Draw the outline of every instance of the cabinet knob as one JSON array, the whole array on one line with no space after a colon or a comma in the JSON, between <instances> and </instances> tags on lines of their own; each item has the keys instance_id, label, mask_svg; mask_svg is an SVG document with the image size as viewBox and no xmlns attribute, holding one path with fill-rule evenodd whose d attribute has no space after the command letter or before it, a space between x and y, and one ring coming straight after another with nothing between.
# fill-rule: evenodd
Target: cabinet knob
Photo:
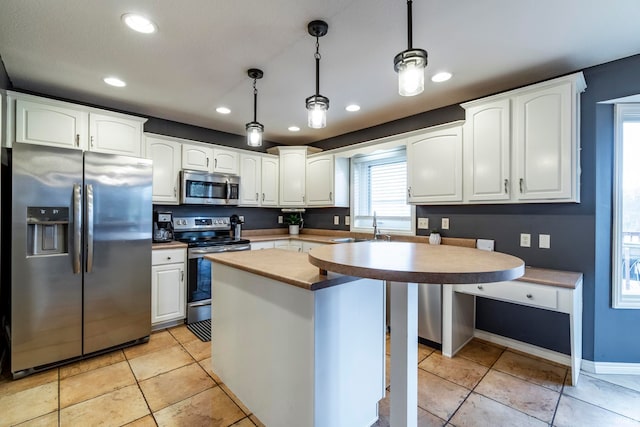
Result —
<instances>
[{"instance_id":1,"label":"cabinet knob","mask_svg":"<svg viewBox=\"0 0 640 427\"><path fill-rule=\"evenodd\" d=\"M92 135L90 138L90 146L93 147L94 147L94 138Z\"/></svg>"},{"instance_id":2,"label":"cabinet knob","mask_svg":"<svg viewBox=\"0 0 640 427\"><path fill-rule=\"evenodd\" d=\"M508 194L508 179L505 179L504 182L504 190L505 194Z\"/></svg>"},{"instance_id":3,"label":"cabinet knob","mask_svg":"<svg viewBox=\"0 0 640 427\"><path fill-rule=\"evenodd\" d=\"M483 286L481 285L477 285L477 287L479 290L483 290Z\"/></svg>"},{"instance_id":4,"label":"cabinet knob","mask_svg":"<svg viewBox=\"0 0 640 427\"><path fill-rule=\"evenodd\" d=\"M411 197L411 187L408 187L407 193L409 198Z\"/></svg>"},{"instance_id":5,"label":"cabinet knob","mask_svg":"<svg viewBox=\"0 0 640 427\"><path fill-rule=\"evenodd\" d=\"M264 203L265 199L265 193L262 193L262 200Z\"/></svg>"},{"instance_id":6,"label":"cabinet knob","mask_svg":"<svg viewBox=\"0 0 640 427\"><path fill-rule=\"evenodd\" d=\"M171 257L169 256L168 255L167 260L171 260Z\"/></svg>"},{"instance_id":7,"label":"cabinet knob","mask_svg":"<svg viewBox=\"0 0 640 427\"><path fill-rule=\"evenodd\" d=\"M174 193L174 197L177 197L177 189L174 185L173 191Z\"/></svg>"},{"instance_id":8,"label":"cabinet knob","mask_svg":"<svg viewBox=\"0 0 640 427\"><path fill-rule=\"evenodd\" d=\"M332 196L332 192L330 192L329 195L329 200L332 201L333 201Z\"/></svg>"},{"instance_id":9,"label":"cabinet knob","mask_svg":"<svg viewBox=\"0 0 640 427\"><path fill-rule=\"evenodd\" d=\"M526 294L526 296L528 299L532 299L533 297L534 296L530 293Z\"/></svg>"},{"instance_id":10,"label":"cabinet knob","mask_svg":"<svg viewBox=\"0 0 640 427\"><path fill-rule=\"evenodd\" d=\"M76 134L76 146L79 147L80 145L80 135L78 134Z\"/></svg>"},{"instance_id":11,"label":"cabinet knob","mask_svg":"<svg viewBox=\"0 0 640 427\"><path fill-rule=\"evenodd\" d=\"M524 180L525 179L521 178L519 180L519 187L520 193L522 193L525 191L523 190L524 184Z\"/></svg>"},{"instance_id":12,"label":"cabinet knob","mask_svg":"<svg viewBox=\"0 0 640 427\"><path fill-rule=\"evenodd\" d=\"M255 200L258 201L259 199L259 193L256 192L255 195Z\"/></svg>"},{"instance_id":13,"label":"cabinet knob","mask_svg":"<svg viewBox=\"0 0 640 427\"><path fill-rule=\"evenodd\" d=\"M206 161L207 167L209 167L210 160L207 156Z\"/></svg>"}]
</instances>

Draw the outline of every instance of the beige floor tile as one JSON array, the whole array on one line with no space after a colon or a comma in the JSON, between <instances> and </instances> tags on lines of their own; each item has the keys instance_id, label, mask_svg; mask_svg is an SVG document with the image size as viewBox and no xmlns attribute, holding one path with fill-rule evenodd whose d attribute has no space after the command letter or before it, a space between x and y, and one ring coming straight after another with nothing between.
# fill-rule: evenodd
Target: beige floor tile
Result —
<instances>
[{"instance_id":1,"label":"beige floor tile","mask_svg":"<svg viewBox=\"0 0 640 427\"><path fill-rule=\"evenodd\" d=\"M19 424L16 426L23 427L58 427L59 415L58 411L50 413L28 421ZM0 424L2 424L2 421L0 421Z\"/></svg>"},{"instance_id":2,"label":"beige floor tile","mask_svg":"<svg viewBox=\"0 0 640 427\"><path fill-rule=\"evenodd\" d=\"M125 361L126 359L122 350L118 350L109 353L83 360L61 367L60 368L60 379L66 378L99 368L114 364L120 362Z\"/></svg>"},{"instance_id":3,"label":"beige floor tile","mask_svg":"<svg viewBox=\"0 0 640 427\"><path fill-rule=\"evenodd\" d=\"M468 395L470 391L460 386L421 369L418 369L418 406L442 419L448 420Z\"/></svg>"},{"instance_id":4,"label":"beige floor tile","mask_svg":"<svg viewBox=\"0 0 640 427\"><path fill-rule=\"evenodd\" d=\"M548 423L552 421L560 397L560 393L549 389L495 370L491 370L481 381L474 391L489 398L497 401Z\"/></svg>"},{"instance_id":5,"label":"beige floor tile","mask_svg":"<svg viewBox=\"0 0 640 427\"><path fill-rule=\"evenodd\" d=\"M153 413L159 427L169 426L218 426L227 427L240 420L246 416L234 402L224 393L220 387L214 387L168 407L158 412Z\"/></svg>"},{"instance_id":6,"label":"beige floor tile","mask_svg":"<svg viewBox=\"0 0 640 427\"><path fill-rule=\"evenodd\" d=\"M542 421L473 392L461 406L450 421L451 424L457 427L476 427L480 426L503 427L538 427L549 426Z\"/></svg>"},{"instance_id":7,"label":"beige floor tile","mask_svg":"<svg viewBox=\"0 0 640 427\"><path fill-rule=\"evenodd\" d=\"M456 354L456 357L462 357L468 359L485 366L491 367L498 359L504 350L504 347L499 346L477 339L473 339Z\"/></svg>"},{"instance_id":8,"label":"beige floor tile","mask_svg":"<svg viewBox=\"0 0 640 427\"><path fill-rule=\"evenodd\" d=\"M522 379L538 384L556 391L561 391L567 371L566 367L563 367L537 359L532 358L506 350L500 357L493 366L494 369L507 373Z\"/></svg>"},{"instance_id":9,"label":"beige floor tile","mask_svg":"<svg viewBox=\"0 0 640 427\"><path fill-rule=\"evenodd\" d=\"M256 425L254 426L261 427L267 427L253 414L249 416L250 420Z\"/></svg>"},{"instance_id":10,"label":"beige floor tile","mask_svg":"<svg viewBox=\"0 0 640 427\"><path fill-rule=\"evenodd\" d=\"M124 349L124 353L127 359L129 360L160 350L164 350L172 346L180 345L177 340L167 331L163 330L151 334L150 339L147 343L140 344Z\"/></svg>"},{"instance_id":11,"label":"beige floor tile","mask_svg":"<svg viewBox=\"0 0 640 427\"><path fill-rule=\"evenodd\" d=\"M417 427L441 427L445 425L446 421L441 419L419 407L417 409L418 414ZM390 413L390 403L391 393L387 393L386 397L379 402L379 420L370 427L389 427Z\"/></svg>"},{"instance_id":12,"label":"beige floor tile","mask_svg":"<svg viewBox=\"0 0 640 427\"><path fill-rule=\"evenodd\" d=\"M129 363L138 382L152 377L178 368L190 364L195 360L179 345L175 345L161 351L152 352L129 360Z\"/></svg>"},{"instance_id":13,"label":"beige floor tile","mask_svg":"<svg viewBox=\"0 0 640 427\"><path fill-rule=\"evenodd\" d=\"M196 340L187 342L183 344L184 348L190 353L195 360L199 361L211 357L211 342L204 342L198 339Z\"/></svg>"},{"instance_id":14,"label":"beige floor tile","mask_svg":"<svg viewBox=\"0 0 640 427\"><path fill-rule=\"evenodd\" d=\"M138 419L130 423L124 425L127 427L156 427L156 423L152 415L146 415L146 416Z\"/></svg>"},{"instance_id":15,"label":"beige floor tile","mask_svg":"<svg viewBox=\"0 0 640 427\"><path fill-rule=\"evenodd\" d=\"M636 420L640 422L640 392L623 387L585 375L580 377L577 386L564 386L563 394L573 397Z\"/></svg>"},{"instance_id":16,"label":"beige floor tile","mask_svg":"<svg viewBox=\"0 0 640 427\"><path fill-rule=\"evenodd\" d=\"M227 387L224 383L220 383L219 385L220 387L229 397L246 415L248 415L252 414L252 411L244 405L244 403Z\"/></svg>"},{"instance_id":17,"label":"beige floor tile","mask_svg":"<svg viewBox=\"0 0 640 427\"><path fill-rule=\"evenodd\" d=\"M57 381L49 382L29 388L24 388L26 382L22 382L19 387L10 387L13 385L29 378L28 377L21 380L17 380L12 383L3 384L4 393L0 395L0 426L7 426L17 424L29 420L35 419L41 416L58 410L58 385ZM8 392L9 388L18 390L14 392ZM37 384L38 380L33 383ZM39 380L43 380L42 376Z\"/></svg>"},{"instance_id":18,"label":"beige floor tile","mask_svg":"<svg viewBox=\"0 0 640 427\"><path fill-rule=\"evenodd\" d=\"M247 417L233 424L231 427L255 427L255 424L251 421L249 417Z\"/></svg>"},{"instance_id":19,"label":"beige floor tile","mask_svg":"<svg viewBox=\"0 0 640 427\"><path fill-rule=\"evenodd\" d=\"M417 361L420 362L437 350L435 349L420 343L418 343ZM387 334L385 345L385 351L386 355L391 355L391 348L390 335Z\"/></svg>"},{"instance_id":20,"label":"beige floor tile","mask_svg":"<svg viewBox=\"0 0 640 427\"><path fill-rule=\"evenodd\" d=\"M145 401L137 385L131 385L83 402L61 409L60 414L60 423L61 427L89 426L120 426L136 420L150 413Z\"/></svg>"},{"instance_id":21,"label":"beige floor tile","mask_svg":"<svg viewBox=\"0 0 640 427\"><path fill-rule=\"evenodd\" d=\"M185 399L216 385L209 375L196 363L191 364L140 382L140 387L152 412L156 412L170 405Z\"/></svg>"},{"instance_id":22,"label":"beige floor tile","mask_svg":"<svg viewBox=\"0 0 640 427\"><path fill-rule=\"evenodd\" d=\"M417 366L422 369L462 386L470 390L478 384L482 378L487 372L489 368L467 359L459 357L450 358L442 356L441 352L434 352Z\"/></svg>"},{"instance_id":23,"label":"beige floor tile","mask_svg":"<svg viewBox=\"0 0 640 427\"><path fill-rule=\"evenodd\" d=\"M59 377L58 368L31 375L17 380L10 380L0 384L0 396L14 394L25 390L52 382L57 381Z\"/></svg>"},{"instance_id":24,"label":"beige floor tile","mask_svg":"<svg viewBox=\"0 0 640 427\"><path fill-rule=\"evenodd\" d=\"M173 327L167 330L177 341L184 345L185 343L197 340L200 341L198 337L189 330L186 325L181 325L179 326ZM209 341L209 345L211 344Z\"/></svg>"},{"instance_id":25,"label":"beige floor tile","mask_svg":"<svg viewBox=\"0 0 640 427\"><path fill-rule=\"evenodd\" d=\"M560 400L554 420L553 426L558 427L573 427L577 426L584 427L600 427L604 426L627 427L638 427L640 423L631 419L571 397L563 395Z\"/></svg>"},{"instance_id":26,"label":"beige floor tile","mask_svg":"<svg viewBox=\"0 0 640 427\"><path fill-rule=\"evenodd\" d=\"M600 374L586 373L584 372L580 375L587 375L587 376L605 381L615 384L640 392L640 375L636 375L628 374L630 375L618 374Z\"/></svg>"},{"instance_id":27,"label":"beige floor tile","mask_svg":"<svg viewBox=\"0 0 640 427\"><path fill-rule=\"evenodd\" d=\"M64 408L83 401L87 400L132 384L136 384L136 380L132 373L128 363L124 361L89 371L60 380L60 408Z\"/></svg>"},{"instance_id":28,"label":"beige floor tile","mask_svg":"<svg viewBox=\"0 0 640 427\"><path fill-rule=\"evenodd\" d=\"M198 362L200 366L204 369L213 380L218 384L222 383L221 379L213 372L212 365L212 361L211 357L209 357Z\"/></svg>"}]
</instances>

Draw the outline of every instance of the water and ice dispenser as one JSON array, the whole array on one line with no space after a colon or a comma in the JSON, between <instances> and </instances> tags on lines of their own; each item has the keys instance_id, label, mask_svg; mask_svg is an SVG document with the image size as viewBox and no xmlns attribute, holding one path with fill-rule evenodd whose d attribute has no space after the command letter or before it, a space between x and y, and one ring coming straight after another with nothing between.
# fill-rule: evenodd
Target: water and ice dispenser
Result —
<instances>
[{"instance_id":1,"label":"water and ice dispenser","mask_svg":"<svg viewBox=\"0 0 640 427\"><path fill-rule=\"evenodd\" d=\"M64 254L68 253L69 244L68 240L69 214L69 207L27 207L27 256L40 256L47 255Z\"/></svg>"}]
</instances>

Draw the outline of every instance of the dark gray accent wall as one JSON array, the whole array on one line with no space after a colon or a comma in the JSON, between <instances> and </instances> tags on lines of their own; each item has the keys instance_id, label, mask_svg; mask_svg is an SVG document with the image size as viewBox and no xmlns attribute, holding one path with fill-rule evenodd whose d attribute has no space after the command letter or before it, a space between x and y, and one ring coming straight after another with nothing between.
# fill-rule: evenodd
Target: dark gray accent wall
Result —
<instances>
[{"instance_id":1,"label":"dark gray accent wall","mask_svg":"<svg viewBox=\"0 0 640 427\"><path fill-rule=\"evenodd\" d=\"M344 224L344 217L350 215L350 208L307 208L305 213L303 215L305 228L337 230L349 231L350 227ZM333 219L335 215L339 216L340 225L334 225Z\"/></svg>"},{"instance_id":2,"label":"dark gray accent wall","mask_svg":"<svg viewBox=\"0 0 640 427\"><path fill-rule=\"evenodd\" d=\"M0 55L0 89L11 89L12 85L1 57Z\"/></svg>"},{"instance_id":3,"label":"dark gray accent wall","mask_svg":"<svg viewBox=\"0 0 640 427\"><path fill-rule=\"evenodd\" d=\"M201 205L154 205L154 210L168 211L172 212L174 216L183 216L187 217L198 216L211 216L228 217L234 214L244 216L245 222L243 225L244 230L283 228L287 226L283 224L278 224L278 216L282 214L279 208L255 208L227 206L216 207Z\"/></svg>"}]
</instances>

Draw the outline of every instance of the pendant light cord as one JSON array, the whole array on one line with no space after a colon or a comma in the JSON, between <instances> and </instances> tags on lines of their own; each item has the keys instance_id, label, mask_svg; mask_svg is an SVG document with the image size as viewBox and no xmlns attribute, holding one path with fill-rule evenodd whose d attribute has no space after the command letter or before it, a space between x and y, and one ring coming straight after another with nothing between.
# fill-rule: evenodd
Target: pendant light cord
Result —
<instances>
[{"instance_id":1,"label":"pendant light cord","mask_svg":"<svg viewBox=\"0 0 640 427\"><path fill-rule=\"evenodd\" d=\"M408 30L408 50L412 50L412 0L407 0L407 8Z\"/></svg>"},{"instance_id":2,"label":"pendant light cord","mask_svg":"<svg viewBox=\"0 0 640 427\"><path fill-rule=\"evenodd\" d=\"M254 122L257 122L257 97L258 93L256 85L256 79L253 80L254 99Z\"/></svg>"},{"instance_id":3,"label":"pendant light cord","mask_svg":"<svg viewBox=\"0 0 640 427\"><path fill-rule=\"evenodd\" d=\"M316 64L316 96L319 96L320 78L319 79L320 71L320 62L321 56L319 52L319 37L316 37L316 51L314 55L315 60Z\"/></svg>"}]
</instances>

